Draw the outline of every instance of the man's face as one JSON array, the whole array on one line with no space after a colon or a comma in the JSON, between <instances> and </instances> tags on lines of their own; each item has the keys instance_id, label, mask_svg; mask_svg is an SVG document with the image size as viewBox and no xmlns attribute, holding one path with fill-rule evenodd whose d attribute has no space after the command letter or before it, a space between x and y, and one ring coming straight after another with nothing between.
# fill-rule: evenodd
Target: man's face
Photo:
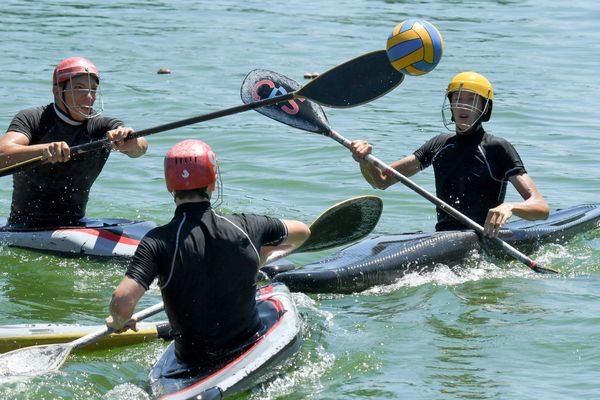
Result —
<instances>
[{"instance_id":1,"label":"man's face","mask_svg":"<svg viewBox=\"0 0 600 400\"><path fill-rule=\"evenodd\" d=\"M464 90L459 90L450 94L451 107L452 113L455 123L456 129L458 133L463 133L469 130L474 125L484 112L485 103L483 98L476 93Z\"/></svg>"},{"instance_id":2,"label":"man's face","mask_svg":"<svg viewBox=\"0 0 600 400\"><path fill-rule=\"evenodd\" d=\"M62 96L59 92L59 99L64 100L64 105L70 112L71 117L76 120L82 121L89 117L93 111L92 107L96 99L96 93L98 86L96 79L93 76L85 74L87 75L79 75L67 81L66 82L62 91Z\"/></svg>"}]
</instances>

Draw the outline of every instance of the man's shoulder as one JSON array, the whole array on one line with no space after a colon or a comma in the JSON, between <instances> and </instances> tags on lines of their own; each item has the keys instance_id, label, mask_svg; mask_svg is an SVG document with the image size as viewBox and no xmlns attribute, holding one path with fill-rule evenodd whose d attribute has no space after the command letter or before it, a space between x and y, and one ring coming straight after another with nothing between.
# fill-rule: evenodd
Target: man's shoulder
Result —
<instances>
[{"instance_id":1,"label":"man's shoulder","mask_svg":"<svg viewBox=\"0 0 600 400\"><path fill-rule=\"evenodd\" d=\"M442 142L444 143L453 138L457 135L454 134L446 133L440 133L436 135L429 139L429 142Z\"/></svg>"},{"instance_id":2,"label":"man's shoulder","mask_svg":"<svg viewBox=\"0 0 600 400\"><path fill-rule=\"evenodd\" d=\"M172 221L164 225L160 225L152 229L145 234L142 240L144 242L153 242L162 241L169 238L171 236L172 232L175 228L174 227L173 221Z\"/></svg>"},{"instance_id":3,"label":"man's shoulder","mask_svg":"<svg viewBox=\"0 0 600 400\"><path fill-rule=\"evenodd\" d=\"M111 116L103 115L99 115L91 119L94 121L102 122L104 123L108 122L112 122L116 121L121 122L120 119Z\"/></svg>"},{"instance_id":4,"label":"man's shoulder","mask_svg":"<svg viewBox=\"0 0 600 400\"><path fill-rule=\"evenodd\" d=\"M51 104L44 106L32 107L20 110L13 118L7 130L8 131L18 132L24 134L29 140L33 140L40 127L52 124L56 115Z\"/></svg>"},{"instance_id":5,"label":"man's shoulder","mask_svg":"<svg viewBox=\"0 0 600 400\"><path fill-rule=\"evenodd\" d=\"M486 131L482 140L483 144L488 145L486 146L500 147L504 147L511 146L512 148L512 144L506 139L502 137L489 133Z\"/></svg>"},{"instance_id":6,"label":"man's shoulder","mask_svg":"<svg viewBox=\"0 0 600 400\"><path fill-rule=\"evenodd\" d=\"M272 229L281 226L283 223L281 219L261 214L253 213L247 213L235 213L223 216L223 217L227 219L233 224L241 228L247 233L254 232L261 232L267 229Z\"/></svg>"},{"instance_id":7,"label":"man's shoulder","mask_svg":"<svg viewBox=\"0 0 600 400\"><path fill-rule=\"evenodd\" d=\"M240 212L242 213L235 213L227 215L222 215L226 218L230 218L239 220L250 221L266 221L279 220L276 218L261 214L244 212Z\"/></svg>"},{"instance_id":8,"label":"man's shoulder","mask_svg":"<svg viewBox=\"0 0 600 400\"><path fill-rule=\"evenodd\" d=\"M120 126L124 126L123 122L120 119L108 116L103 115L99 115L89 120L89 126L92 131L96 130L100 130L104 135L105 131L115 129Z\"/></svg>"},{"instance_id":9,"label":"man's shoulder","mask_svg":"<svg viewBox=\"0 0 600 400\"><path fill-rule=\"evenodd\" d=\"M47 104L49 105L31 107L20 110L16 115L17 116L35 117L37 116L38 118L42 116L46 110L51 111L53 112L52 105L53 104Z\"/></svg>"},{"instance_id":10,"label":"man's shoulder","mask_svg":"<svg viewBox=\"0 0 600 400\"><path fill-rule=\"evenodd\" d=\"M447 133L441 133L434 136L425 142L423 146L427 148L429 148L433 150L436 150L450 142L454 139L456 135L451 134Z\"/></svg>"}]
</instances>

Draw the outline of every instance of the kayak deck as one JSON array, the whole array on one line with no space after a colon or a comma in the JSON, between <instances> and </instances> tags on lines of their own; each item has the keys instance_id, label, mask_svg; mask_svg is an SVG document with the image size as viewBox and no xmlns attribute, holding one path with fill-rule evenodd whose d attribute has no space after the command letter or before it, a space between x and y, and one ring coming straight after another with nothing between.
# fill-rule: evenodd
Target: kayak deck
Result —
<instances>
[{"instance_id":1,"label":"kayak deck","mask_svg":"<svg viewBox=\"0 0 600 400\"><path fill-rule=\"evenodd\" d=\"M168 346L153 368L150 374L150 384L153 396L171 400L196 399L219 399L226 395L231 395L247 389L259 383L273 367L288 358L298 350L301 344L301 325L299 316L288 289L283 284L272 284L257 291L257 302L259 310L259 317L265 326L265 331L256 341L249 343L245 349L235 353L219 366L193 367L180 362L176 359L173 342Z\"/></svg>"},{"instance_id":2,"label":"kayak deck","mask_svg":"<svg viewBox=\"0 0 600 400\"><path fill-rule=\"evenodd\" d=\"M408 273L429 271L437 264L452 266L462 262L471 255L482 250L495 256L504 255L493 242L486 239L481 240L473 230L426 233L415 233L375 237L355 244L319 261L304 266L300 269L280 273L275 276L273 280L285 283L292 291L300 291L310 293L351 293L365 290L373 286L392 283ZM562 243L579 233L600 227L600 204L586 204L552 213L547 220L539 221L516 220L505 225L500 234L501 238L521 251L530 252L535 250L545 243Z\"/></svg>"}]
</instances>

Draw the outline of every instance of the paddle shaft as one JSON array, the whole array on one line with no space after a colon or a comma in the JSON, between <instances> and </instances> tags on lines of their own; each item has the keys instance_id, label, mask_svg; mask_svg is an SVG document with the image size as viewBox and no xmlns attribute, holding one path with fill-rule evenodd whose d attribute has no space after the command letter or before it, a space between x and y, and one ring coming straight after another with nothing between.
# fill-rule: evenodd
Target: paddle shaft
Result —
<instances>
[{"instance_id":1,"label":"paddle shaft","mask_svg":"<svg viewBox=\"0 0 600 400\"><path fill-rule=\"evenodd\" d=\"M368 102L386 93L402 82L404 75L395 70L390 64L385 50L379 50L362 55L330 69L296 90L286 92L272 91L273 96L260 100L255 99L242 105L158 126L133 133L127 139L132 139L170 130L189 125L238 113L286 101L305 98L324 105L343 108L352 107ZM38 156L31 159L0 169L0 177L15 173L47 162L43 157ZM70 152L74 155L99 149L109 145L109 140L101 139L92 142L72 147ZM274 93L284 93L279 96Z\"/></svg>"},{"instance_id":2,"label":"paddle shaft","mask_svg":"<svg viewBox=\"0 0 600 400\"><path fill-rule=\"evenodd\" d=\"M198 123L227 116L278 103L295 99L301 97L301 88L300 90L282 95L257 101L252 103L245 104L214 112L201 115L177 121L142 130L130 134L126 140L130 140L158 133L163 132ZM16 173L20 171L47 163L47 160L43 159L41 155L29 160L7 167L0 169L0 177ZM106 138L75 146L71 148L71 154L74 155L96 150L109 146L111 142Z\"/></svg>"},{"instance_id":3,"label":"paddle shaft","mask_svg":"<svg viewBox=\"0 0 600 400\"><path fill-rule=\"evenodd\" d=\"M95 342L100 339L114 332L115 331L111 329L106 326L104 328L84 336L70 343L71 347L74 349L82 347ZM136 319L136 321L141 321L160 312L165 308L163 302L159 302L161 303L156 304L137 313L133 314L132 318Z\"/></svg>"},{"instance_id":4,"label":"paddle shaft","mask_svg":"<svg viewBox=\"0 0 600 400\"><path fill-rule=\"evenodd\" d=\"M275 251L268 256L265 261L264 264L265 265L286 257L294 253L299 253L304 251L303 244L298 247L287 250L285 250Z\"/></svg>"},{"instance_id":5,"label":"paddle shaft","mask_svg":"<svg viewBox=\"0 0 600 400\"><path fill-rule=\"evenodd\" d=\"M474 221L442 200L435 196L377 158L370 154L365 157L366 161L380 170L385 174L393 177L437 206L454 217L462 223L468 226L480 234L483 234L484 228ZM502 247L504 251L536 272L549 272L556 273L556 271L539 266L536 261L531 259L521 252L498 237L489 238ZM334 130L329 130L326 135L333 139L347 148L351 150L351 141L344 137Z\"/></svg>"}]
</instances>

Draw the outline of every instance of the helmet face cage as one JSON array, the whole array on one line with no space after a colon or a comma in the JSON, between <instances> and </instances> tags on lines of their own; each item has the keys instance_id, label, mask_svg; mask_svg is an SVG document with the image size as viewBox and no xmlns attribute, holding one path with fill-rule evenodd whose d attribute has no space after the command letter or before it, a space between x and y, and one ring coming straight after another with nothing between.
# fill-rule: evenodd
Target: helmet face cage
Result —
<instances>
[{"instance_id":1,"label":"helmet face cage","mask_svg":"<svg viewBox=\"0 0 600 400\"><path fill-rule=\"evenodd\" d=\"M89 73L80 73L74 76L70 76L61 83L59 85L60 98L64 106L71 114L75 114L84 118L89 119L99 116L104 111L103 98L97 75L87 72ZM88 94L95 98L94 104L98 107L91 108L89 113L83 113L76 107L68 105L66 100L69 95L72 104L77 104L76 99L79 95ZM73 89L74 83L73 78L80 76L87 76L87 85L88 89ZM94 82L97 86L93 89Z\"/></svg>"},{"instance_id":2,"label":"helmet face cage","mask_svg":"<svg viewBox=\"0 0 600 400\"><path fill-rule=\"evenodd\" d=\"M475 91L463 88L461 84L458 90L451 91L446 93L442 107L442 112L443 124L448 130L452 130L451 126L456 124L453 113L453 110L463 110L471 113L475 113L477 116L472 123L467 125L465 129L461 129L464 131L468 130L477 125L480 121L485 120L484 117L485 116L491 101L489 97L485 98ZM468 103L461 101L466 97L460 95L465 92L474 93L472 102ZM457 96L452 96L455 92ZM450 98L454 97L454 101Z\"/></svg>"}]
</instances>

